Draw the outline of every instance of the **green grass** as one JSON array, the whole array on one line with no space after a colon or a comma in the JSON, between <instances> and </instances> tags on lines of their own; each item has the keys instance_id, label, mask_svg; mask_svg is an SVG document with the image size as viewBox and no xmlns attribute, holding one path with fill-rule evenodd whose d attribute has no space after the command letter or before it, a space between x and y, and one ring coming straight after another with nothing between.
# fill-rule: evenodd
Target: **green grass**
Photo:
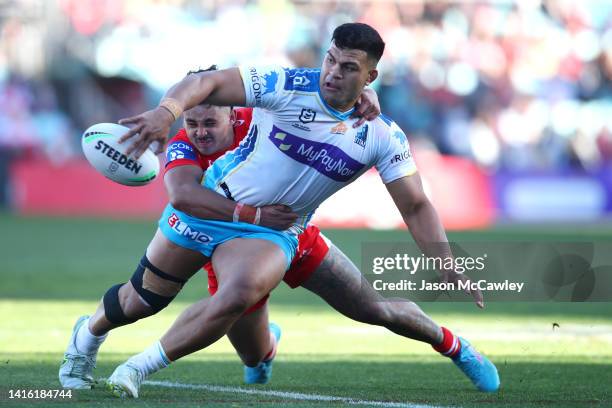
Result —
<instances>
[{"instance_id":1,"label":"green grass","mask_svg":"<svg viewBox=\"0 0 612 408\"><path fill-rule=\"evenodd\" d=\"M483 311L468 303L425 303L420 305L439 322L453 328L468 338L497 364L502 380L502 391L493 395L477 393L455 367L432 352L429 346L401 338L382 329L352 322L335 313L321 301L302 289L291 290L282 284L271 296L271 318L283 327L283 337L271 385L250 388L348 397L380 401L393 401L439 405L505 407L612 406L612 305L603 303L532 303L528 304L492 303ZM236 393L164 388L144 385L139 401L118 401L101 390L76 392L73 401L7 401L8 389L58 389L57 369L74 321L81 314L93 312L100 297L110 285L127 280L156 228L153 222L79 219L23 218L0 216L0 405L139 406L317 406L342 405ZM173 304L158 315L113 332L101 350L95 376L108 377L115 366L159 338L183 308L206 293L205 278L198 273ZM161 381L241 387L241 364L226 339L211 347L180 360L150 379ZM556 228L511 228L452 234L451 240L522 240L549 239L562 240L609 239L610 235L604 228L586 229L577 232ZM358 263L361 241L390 241L408 239L405 231L337 231L325 232ZM553 330L553 322L561 326Z\"/></svg>"}]
</instances>

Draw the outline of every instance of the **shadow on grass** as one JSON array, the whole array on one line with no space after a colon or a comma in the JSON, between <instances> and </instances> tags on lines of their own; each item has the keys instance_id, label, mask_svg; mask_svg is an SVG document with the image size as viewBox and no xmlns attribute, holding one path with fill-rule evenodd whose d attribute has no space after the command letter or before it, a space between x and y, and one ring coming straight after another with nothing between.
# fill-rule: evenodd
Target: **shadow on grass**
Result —
<instances>
[{"instance_id":1,"label":"shadow on grass","mask_svg":"<svg viewBox=\"0 0 612 408\"><path fill-rule=\"evenodd\" d=\"M249 387L253 389L348 397L356 399L461 406L520 407L543 406L610 406L612 402L609 386L612 365L545 362L545 356L533 356L534 362L513 362L512 356L497 358L499 371L502 381L502 390L495 394L478 393L451 363L440 358L430 359L401 356L386 356L384 362L375 356L358 355L353 359L346 356L291 355L284 359L281 355L275 363L273 380L270 385ZM148 407L175 404L186 406L202 404L228 406L234 404L241 406L271 404L298 406L328 406L330 403L308 403L283 397L272 397L268 395L247 395L227 390L180 389L146 385L142 388L140 405L144 404ZM195 384L212 384L227 387L242 387L242 367L235 356L230 354L207 355L200 353L192 357L175 363L170 367L152 376L151 380ZM9 389L58 389L57 374L60 355L45 353L19 354L3 355L0 370L0 394L5 403ZM76 405L76 401L89 406L111 406L116 403L104 390L78 391L71 405ZM129 355L101 354L95 376L108 377L115 366L126 359Z\"/></svg>"}]
</instances>

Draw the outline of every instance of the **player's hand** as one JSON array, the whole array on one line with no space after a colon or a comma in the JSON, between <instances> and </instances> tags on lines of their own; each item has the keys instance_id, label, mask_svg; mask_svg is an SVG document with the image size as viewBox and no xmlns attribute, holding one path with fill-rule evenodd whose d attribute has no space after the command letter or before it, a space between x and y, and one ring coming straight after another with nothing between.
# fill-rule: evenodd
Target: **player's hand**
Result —
<instances>
[{"instance_id":1,"label":"player's hand","mask_svg":"<svg viewBox=\"0 0 612 408\"><path fill-rule=\"evenodd\" d=\"M171 126L175 119L173 115L166 109L159 106L153 109L132 117L119 120L119 124L129 126L130 130L118 140L120 144L134 137L132 145L125 151L129 155L134 152L135 158L139 158L153 142L159 143L155 152L157 154L164 152L167 137Z\"/></svg>"},{"instance_id":2,"label":"player's hand","mask_svg":"<svg viewBox=\"0 0 612 408\"><path fill-rule=\"evenodd\" d=\"M380 115L381 111L379 101L376 92L371 89L367 88L363 90L363 91L355 105L355 111L352 116L359 117L358 121L353 124L354 129L355 128L360 126L367 121L373 120Z\"/></svg>"},{"instance_id":3,"label":"player's hand","mask_svg":"<svg viewBox=\"0 0 612 408\"><path fill-rule=\"evenodd\" d=\"M277 205L269 205L260 207L261 211L259 226L260 225L278 230L285 230L291 227L298 218L298 214L292 212L291 208L285 205L275 204Z\"/></svg>"},{"instance_id":4,"label":"player's hand","mask_svg":"<svg viewBox=\"0 0 612 408\"><path fill-rule=\"evenodd\" d=\"M450 270L442 271L442 282L458 283L458 281L467 282L471 281L469 277L463 273L458 273L454 271ZM466 288L465 292L472 295L476 304L480 309L484 308L484 304L482 292L478 289L472 290Z\"/></svg>"}]
</instances>

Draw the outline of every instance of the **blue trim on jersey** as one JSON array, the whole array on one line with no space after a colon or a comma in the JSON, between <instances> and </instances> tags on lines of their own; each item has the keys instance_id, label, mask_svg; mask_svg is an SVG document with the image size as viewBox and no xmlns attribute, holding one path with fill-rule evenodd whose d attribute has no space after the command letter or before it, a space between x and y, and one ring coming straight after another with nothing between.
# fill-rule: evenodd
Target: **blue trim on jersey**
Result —
<instances>
[{"instance_id":1,"label":"blue trim on jersey","mask_svg":"<svg viewBox=\"0 0 612 408\"><path fill-rule=\"evenodd\" d=\"M319 88L320 69L306 69L308 68L290 69L284 68L285 74L285 79L284 90L289 91L294 91L317 92Z\"/></svg>"},{"instance_id":2,"label":"blue trim on jersey","mask_svg":"<svg viewBox=\"0 0 612 408\"><path fill-rule=\"evenodd\" d=\"M324 98L321 94L320 92L320 88L318 86L317 91L320 100L329 113L336 118L341 121L344 121L348 119L352 115L355 110L354 106L351 110L345 112L341 112L333 108L329 105L327 103Z\"/></svg>"},{"instance_id":3,"label":"blue trim on jersey","mask_svg":"<svg viewBox=\"0 0 612 408\"><path fill-rule=\"evenodd\" d=\"M245 161L254 150L257 141L258 129L257 125L253 125L246 139L234 150L225 154L213 162L212 166L209 167L205 173L204 186L214 191L217 187L229 173L241 163Z\"/></svg>"},{"instance_id":4,"label":"blue trim on jersey","mask_svg":"<svg viewBox=\"0 0 612 408\"><path fill-rule=\"evenodd\" d=\"M391 126L393 122L393 120L387 116L381 113L379 116L379 118L383 120L383 122L387 124L389 126Z\"/></svg>"},{"instance_id":5,"label":"blue trim on jersey","mask_svg":"<svg viewBox=\"0 0 612 408\"><path fill-rule=\"evenodd\" d=\"M333 108L327 104L320 92L320 88L319 83L321 74L320 69L310 69L306 68L290 69L284 68L285 74L285 79L284 90L291 91L316 92L325 109L334 117L341 121L347 120L353 113L355 109L353 108L346 112L341 112Z\"/></svg>"}]
</instances>

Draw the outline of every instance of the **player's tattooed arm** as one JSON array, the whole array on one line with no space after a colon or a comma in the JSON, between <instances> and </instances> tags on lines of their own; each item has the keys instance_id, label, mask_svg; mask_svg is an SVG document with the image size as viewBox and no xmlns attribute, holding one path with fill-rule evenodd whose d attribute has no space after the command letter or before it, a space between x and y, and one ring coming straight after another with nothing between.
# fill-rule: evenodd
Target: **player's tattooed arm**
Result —
<instances>
[{"instance_id":1,"label":"player's tattooed arm","mask_svg":"<svg viewBox=\"0 0 612 408\"><path fill-rule=\"evenodd\" d=\"M426 256L446 258L453 256L443 227L437 212L425 194L420 177L417 173L411 176L404 177L386 184L387 189L394 201L415 241ZM442 275L444 281L470 281L466 275L452 270L442 270ZM478 289L470 292L478 308L484 308L482 293Z\"/></svg>"},{"instance_id":2,"label":"player's tattooed arm","mask_svg":"<svg viewBox=\"0 0 612 408\"><path fill-rule=\"evenodd\" d=\"M166 174L164 178L165 185L171 205L178 210L198 218L228 221L232 221L237 203L201 186L202 171L200 167L193 165L185 165L172 168ZM260 208L260 217L257 224L279 230L284 230L290 227L295 221L298 215L292 212L289 207L282 205L271 205ZM240 219L240 221L249 221Z\"/></svg>"}]
</instances>

